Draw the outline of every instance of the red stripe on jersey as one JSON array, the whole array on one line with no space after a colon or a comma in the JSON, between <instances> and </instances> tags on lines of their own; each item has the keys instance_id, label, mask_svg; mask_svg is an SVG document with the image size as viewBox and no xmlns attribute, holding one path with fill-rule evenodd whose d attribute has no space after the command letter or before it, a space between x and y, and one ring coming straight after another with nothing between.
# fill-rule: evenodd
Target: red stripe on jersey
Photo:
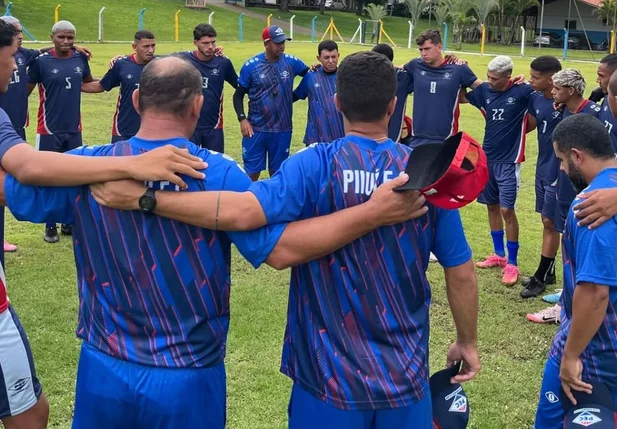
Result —
<instances>
[{"instance_id":1,"label":"red stripe on jersey","mask_svg":"<svg viewBox=\"0 0 617 429\"><path fill-rule=\"evenodd\" d=\"M43 135L47 135L52 134L48 130L46 126L45 109L45 105L46 97L44 85L41 83L39 83L39 105L38 116L37 133Z\"/></svg>"},{"instance_id":2,"label":"red stripe on jersey","mask_svg":"<svg viewBox=\"0 0 617 429\"><path fill-rule=\"evenodd\" d=\"M528 122L529 118L529 114L526 114L522 124L521 135L521 140L519 149L519 153L517 158L516 163L521 163L525 161L526 136L527 132Z\"/></svg>"},{"instance_id":3,"label":"red stripe on jersey","mask_svg":"<svg viewBox=\"0 0 617 429\"><path fill-rule=\"evenodd\" d=\"M222 129L223 127L223 94L221 94L220 101L220 105L218 118L216 127L214 128L217 129Z\"/></svg>"},{"instance_id":4,"label":"red stripe on jersey","mask_svg":"<svg viewBox=\"0 0 617 429\"><path fill-rule=\"evenodd\" d=\"M118 125L117 121L119 113L119 109L121 100L121 93L119 92L116 105L116 109L113 117L112 124L112 136L120 136L119 130L118 129Z\"/></svg>"},{"instance_id":5,"label":"red stripe on jersey","mask_svg":"<svg viewBox=\"0 0 617 429\"><path fill-rule=\"evenodd\" d=\"M450 134L451 135L458 133L459 124L460 110L460 105L458 101L457 100L456 105L454 112L454 115L452 125L452 130Z\"/></svg>"}]
</instances>

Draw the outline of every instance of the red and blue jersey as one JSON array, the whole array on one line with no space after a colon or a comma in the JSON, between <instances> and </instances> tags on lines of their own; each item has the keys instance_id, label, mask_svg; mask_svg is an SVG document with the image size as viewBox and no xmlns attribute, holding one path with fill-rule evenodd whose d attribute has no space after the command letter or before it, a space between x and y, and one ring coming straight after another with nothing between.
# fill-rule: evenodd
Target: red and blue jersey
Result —
<instances>
[{"instance_id":1,"label":"red and blue jersey","mask_svg":"<svg viewBox=\"0 0 617 429\"><path fill-rule=\"evenodd\" d=\"M328 255L292 268L287 321L281 370L305 390L323 401L340 409L373 409L403 407L419 400L428 392L428 364L430 285L426 276L430 251L434 252L444 267L458 266L471 259L471 252L465 237L458 211L438 209L430 205L428 213L419 218L392 226L381 227ZM250 189L260 202L269 223L284 222L328 214L367 202L375 188L404 171L412 149L389 140L381 143L365 138L349 135L331 143L313 144L285 161L272 179L254 183Z\"/></svg>"},{"instance_id":2,"label":"red and blue jersey","mask_svg":"<svg viewBox=\"0 0 617 429\"><path fill-rule=\"evenodd\" d=\"M296 76L304 76L309 69L304 62L292 55L284 54L277 60L271 63L267 60L263 52L246 61L241 69L238 84L248 91L249 101L249 109L248 120L255 131L273 132L288 131L292 129L293 123L292 119L293 105L293 81Z\"/></svg>"},{"instance_id":3,"label":"red and blue jersey","mask_svg":"<svg viewBox=\"0 0 617 429\"><path fill-rule=\"evenodd\" d=\"M600 107L601 109L599 119L603 122L609 133L613 147L617 153L617 119L613 115L610 109L608 102L609 96L606 94Z\"/></svg>"},{"instance_id":4,"label":"red and blue jersey","mask_svg":"<svg viewBox=\"0 0 617 429\"><path fill-rule=\"evenodd\" d=\"M466 96L469 102L480 110L485 118L485 132L483 144L483 149L486 154L488 162L492 164L499 163L522 163L525 159L525 149L526 131L529 97L533 90L529 84L517 85L512 84L504 91L498 91L491 88L488 83L484 82Z\"/></svg>"},{"instance_id":5,"label":"red and blue jersey","mask_svg":"<svg viewBox=\"0 0 617 429\"><path fill-rule=\"evenodd\" d=\"M397 102L394 111L390 119L388 129L388 137L397 143L401 137L408 95L412 93L414 89L413 80L410 74L405 70L397 69L397 94L396 92Z\"/></svg>"},{"instance_id":6,"label":"red and blue jersey","mask_svg":"<svg viewBox=\"0 0 617 429\"><path fill-rule=\"evenodd\" d=\"M54 49L41 55L33 61L28 70L30 83L39 85L39 106L37 133L45 135L57 133L76 133L81 132L81 117L80 113L81 93L81 85L83 80L91 76L90 68L86 57L75 50L71 50L71 56L67 58L60 58L56 56Z\"/></svg>"},{"instance_id":7,"label":"red and blue jersey","mask_svg":"<svg viewBox=\"0 0 617 429\"><path fill-rule=\"evenodd\" d=\"M202 76L203 81L202 90L204 101L196 129L223 129L223 93L224 83L228 82L232 87L237 88L238 77L231 61L227 57L221 56L215 56L207 61L203 61L198 58L197 54L194 50L193 52L182 52L178 54L183 58L195 66Z\"/></svg>"},{"instance_id":8,"label":"red and blue jersey","mask_svg":"<svg viewBox=\"0 0 617 429\"><path fill-rule=\"evenodd\" d=\"M559 361L563 355L566 342L571 325L574 292L577 287L584 287L579 283L592 283L609 288L609 303L602 324L580 357L583 365L582 380L586 382L602 382L607 384L612 391L617 391L617 217L613 217L594 230L584 226L579 226L572 207L583 200L575 199L569 210L562 242L564 280L563 280L561 323L554 338L549 357ZM600 189L617 187L617 169L611 168L602 171L593 179L585 192Z\"/></svg>"},{"instance_id":9,"label":"red and blue jersey","mask_svg":"<svg viewBox=\"0 0 617 429\"><path fill-rule=\"evenodd\" d=\"M138 89L141 76L145 64L138 64L135 60L135 54L118 59L113 66L100 81L100 85L107 91L119 86L120 88L116 105L116 110L113 118L112 131L112 136L133 136L137 134L140 126L140 116L133 106L132 97L133 92Z\"/></svg>"},{"instance_id":10,"label":"red and blue jersey","mask_svg":"<svg viewBox=\"0 0 617 429\"><path fill-rule=\"evenodd\" d=\"M17 219L37 222L60 222L73 225L73 239L78 285L79 307L77 336L99 350L116 358L140 364L167 368L208 367L221 362L224 358L229 319L231 244L235 244L239 251L256 267L266 259L276 244L285 226L280 224L245 233L213 231L137 211L121 211L98 206L87 187L54 188L24 186L9 176L4 187L9 207ZM204 160L210 166L205 180L185 179L191 191L246 191L252 183L241 168L228 156L201 149L184 139L149 141L135 138L112 145L79 148L70 153L86 156L123 156L136 155L167 144L188 149L190 153ZM150 187L178 192L177 186L166 182L150 182Z\"/></svg>"},{"instance_id":11,"label":"red and blue jersey","mask_svg":"<svg viewBox=\"0 0 617 429\"><path fill-rule=\"evenodd\" d=\"M334 100L334 95L336 92L336 72L326 73L322 66L319 70L307 73L294 91L294 95L299 99L303 100L308 98L308 107L307 124L304 139L304 144L310 144L318 142L329 142L345 136L342 114L336 108Z\"/></svg>"},{"instance_id":12,"label":"red and blue jersey","mask_svg":"<svg viewBox=\"0 0 617 429\"><path fill-rule=\"evenodd\" d=\"M559 161L555 154L553 147L552 135L555 128L560 122L562 118L561 111L555 109L553 98L546 98L541 92L535 91L529 96L529 104L528 108L529 114L536 118L537 125L538 157L536 167L536 176L544 180L549 183L554 183L558 176L559 170Z\"/></svg>"},{"instance_id":13,"label":"red and blue jersey","mask_svg":"<svg viewBox=\"0 0 617 429\"><path fill-rule=\"evenodd\" d=\"M17 70L13 72L7 92L0 94L0 106L6 113L10 119L15 129L22 129L26 127L28 123L28 81L27 69L40 54L39 50L34 50L20 47L15 54L15 58Z\"/></svg>"},{"instance_id":14,"label":"red and blue jersey","mask_svg":"<svg viewBox=\"0 0 617 429\"><path fill-rule=\"evenodd\" d=\"M410 74L413 84L413 136L437 141L441 141L458 132L459 106L459 92L461 88L468 88L478 79L467 65L459 65L444 63L437 67L428 66L421 58L415 58L403 67Z\"/></svg>"}]
</instances>

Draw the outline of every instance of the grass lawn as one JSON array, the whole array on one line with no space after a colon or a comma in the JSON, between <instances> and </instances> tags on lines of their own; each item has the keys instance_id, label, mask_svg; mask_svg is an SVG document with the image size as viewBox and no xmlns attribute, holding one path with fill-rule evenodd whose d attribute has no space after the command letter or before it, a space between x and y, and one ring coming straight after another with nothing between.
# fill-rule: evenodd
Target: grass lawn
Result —
<instances>
[{"instance_id":1,"label":"grass lawn","mask_svg":"<svg viewBox=\"0 0 617 429\"><path fill-rule=\"evenodd\" d=\"M71 240L64 238L53 246L42 241L44 226L17 222L8 213L6 238L20 246L19 253L6 255L10 298L30 336L38 372L51 404L50 428L66 429L70 427L79 344L74 335L77 307L75 272ZM500 284L498 271L481 271L479 275L480 303L479 346L484 368L476 380L465 385L471 404L471 429L531 428L533 421L544 361L556 327L535 325L526 321L524 314L546 307L539 299L526 301L519 298L520 285L508 289ZM267 267L255 271L234 251L231 305L232 318L227 359L228 379L228 428L233 429L277 429L286 427L286 411L291 382L278 372L285 320L289 271L278 272ZM534 210L534 174L537 151L536 136L534 132L529 137L517 208L521 230L520 266L524 273L533 273L538 262L541 238L541 222ZM428 269L434 295L431 313L431 370L436 371L444 366L447 347L455 335L445 293L443 273L437 264ZM108 142L117 92L84 95L82 103L83 130L84 143L101 144ZM467 235L477 260L492 251L485 207L473 203L462 211ZM232 107L232 90L228 85L225 90L225 121L226 147L229 155L241 160L241 137ZM92 69L95 76L103 76L109 57L130 51L129 45L93 45ZM461 128L482 140L484 122L480 112L466 104L461 110ZM228 44L224 48L238 70L245 59L263 50L260 43ZM301 148L307 107L303 101L295 109L292 153ZM317 45L290 43L287 49L307 62L313 62ZM490 57L468 56L469 64L479 77L483 77ZM580 68L593 90L595 78L595 64L565 64ZM161 44L156 49L161 54L190 48L190 44ZM528 60L516 60L516 73L529 73ZM408 50L395 50L396 62L401 63L411 58ZM31 98L30 117L36 118L37 100L34 94ZM346 54L361 47L344 45L341 53ZM33 123L28 130L28 140L33 143L35 130Z\"/></svg>"}]
</instances>

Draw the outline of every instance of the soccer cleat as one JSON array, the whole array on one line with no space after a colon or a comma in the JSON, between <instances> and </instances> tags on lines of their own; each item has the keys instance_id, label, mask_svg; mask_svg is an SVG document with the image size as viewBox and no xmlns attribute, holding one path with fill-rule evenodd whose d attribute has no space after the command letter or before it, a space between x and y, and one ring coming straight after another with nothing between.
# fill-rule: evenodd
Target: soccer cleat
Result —
<instances>
[{"instance_id":1,"label":"soccer cleat","mask_svg":"<svg viewBox=\"0 0 617 429\"><path fill-rule=\"evenodd\" d=\"M556 274L548 274L546 278L546 280L545 284L547 285L551 285L556 284ZM532 277L524 277L520 280L523 286L527 286L531 281Z\"/></svg>"},{"instance_id":2,"label":"soccer cleat","mask_svg":"<svg viewBox=\"0 0 617 429\"><path fill-rule=\"evenodd\" d=\"M70 225L66 225L62 224L61 227L61 234L67 236L71 236L72 234L72 226Z\"/></svg>"},{"instance_id":3,"label":"soccer cleat","mask_svg":"<svg viewBox=\"0 0 617 429\"><path fill-rule=\"evenodd\" d=\"M553 304L559 303L558 302L561 296L562 290L563 289L557 289L554 294L544 295L542 299L546 302Z\"/></svg>"},{"instance_id":4,"label":"soccer cleat","mask_svg":"<svg viewBox=\"0 0 617 429\"><path fill-rule=\"evenodd\" d=\"M55 243L59 241L58 231L56 226L51 226L53 227L46 228L46 231L44 236L44 240L48 243Z\"/></svg>"},{"instance_id":5,"label":"soccer cleat","mask_svg":"<svg viewBox=\"0 0 617 429\"><path fill-rule=\"evenodd\" d=\"M489 256L483 261L477 262L476 265L479 268L487 268L506 267L507 260L506 256L502 257L495 254Z\"/></svg>"},{"instance_id":6,"label":"soccer cleat","mask_svg":"<svg viewBox=\"0 0 617 429\"><path fill-rule=\"evenodd\" d=\"M17 250L17 246L8 242L7 240L4 240L4 252L14 252Z\"/></svg>"},{"instance_id":7,"label":"soccer cleat","mask_svg":"<svg viewBox=\"0 0 617 429\"><path fill-rule=\"evenodd\" d=\"M503 271L502 283L507 286L511 286L517 283L520 272L518 266L510 264L507 264Z\"/></svg>"},{"instance_id":8,"label":"soccer cleat","mask_svg":"<svg viewBox=\"0 0 617 429\"><path fill-rule=\"evenodd\" d=\"M520 294L521 298L529 298L536 297L543 293L546 289L546 284L538 280L533 276L530 283L522 290Z\"/></svg>"},{"instance_id":9,"label":"soccer cleat","mask_svg":"<svg viewBox=\"0 0 617 429\"><path fill-rule=\"evenodd\" d=\"M526 315L526 318L533 323L548 324L554 323L559 325L560 319L561 307L558 305L554 305L554 306L546 308L536 313L531 313Z\"/></svg>"},{"instance_id":10,"label":"soccer cleat","mask_svg":"<svg viewBox=\"0 0 617 429\"><path fill-rule=\"evenodd\" d=\"M431 252L430 253L429 262L434 263L434 262L438 262L438 260L436 256Z\"/></svg>"}]
</instances>

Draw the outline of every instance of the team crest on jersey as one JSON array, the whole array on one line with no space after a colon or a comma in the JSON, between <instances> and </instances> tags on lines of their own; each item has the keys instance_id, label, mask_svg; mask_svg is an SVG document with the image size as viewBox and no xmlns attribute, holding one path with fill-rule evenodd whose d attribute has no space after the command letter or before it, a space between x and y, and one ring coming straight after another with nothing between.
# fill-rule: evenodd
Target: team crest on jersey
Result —
<instances>
[{"instance_id":1,"label":"team crest on jersey","mask_svg":"<svg viewBox=\"0 0 617 429\"><path fill-rule=\"evenodd\" d=\"M17 61L16 61L18 65L23 65L24 63L22 58L17 58Z\"/></svg>"},{"instance_id":2,"label":"team crest on jersey","mask_svg":"<svg viewBox=\"0 0 617 429\"><path fill-rule=\"evenodd\" d=\"M60 73L59 72L59 70L57 69L53 69L50 71L54 74Z\"/></svg>"},{"instance_id":3,"label":"team crest on jersey","mask_svg":"<svg viewBox=\"0 0 617 429\"><path fill-rule=\"evenodd\" d=\"M448 401L453 398L452 402L449 409L449 412L462 413L467 412L467 399L465 395L460 393L462 391L462 387L460 387L444 398L447 402Z\"/></svg>"},{"instance_id":4,"label":"team crest on jersey","mask_svg":"<svg viewBox=\"0 0 617 429\"><path fill-rule=\"evenodd\" d=\"M281 76L284 80L285 79L289 78L290 74L287 70L285 70L281 72Z\"/></svg>"},{"instance_id":5,"label":"team crest on jersey","mask_svg":"<svg viewBox=\"0 0 617 429\"><path fill-rule=\"evenodd\" d=\"M512 97L509 97L507 100L507 104L514 104L516 100Z\"/></svg>"},{"instance_id":6,"label":"team crest on jersey","mask_svg":"<svg viewBox=\"0 0 617 429\"><path fill-rule=\"evenodd\" d=\"M421 72L420 70L420 74L423 76L426 75L426 71L422 70Z\"/></svg>"},{"instance_id":7,"label":"team crest on jersey","mask_svg":"<svg viewBox=\"0 0 617 429\"><path fill-rule=\"evenodd\" d=\"M486 102L487 105L491 103L491 99L487 99Z\"/></svg>"},{"instance_id":8,"label":"team crest on jersey","mask_svg":"<svg viewBox=\"0 0 617 429\"><path fill-rule=\"evenodd\" d=\"M219 70L217 69L213 69L211 72L212 75L217 76L219 74Z\"/></svg>"},{"instance_id":9,"label":"team crest on jersey","mask_svg":"<svg viewBox=\"0 0 617 429\"><path fill-rule=\"evenodd\" d=\"M447 72L443 75L444 79L451 79L452 75L449 73Z\"/></svg>"},{"instance_id":10,"label":"team crest on jersey","mask_svg":"<svg viewBox=\"0 0 617 429\"><path fill-rule=\"evenodd\" d=\"M77 67L74 69L76 73L81 73L82 71L83 70L79 67Z\"/></svg>"},{"instance_id":11,"label":"team crest on jersey","mask_svg":"<svg viewBox=\"0 0 617 429\"><path fill-rule=\"evenodd\" d=\"M133 76L132 74L128 74L127 76L126 74L126 78L130 80L131 78L132 80Z\"/></svg>"},{"instance_id":12,"label":"team crest on jersey","mask_svg":"<svg viewBox=\"0 0 617 429\"><path fill-rule=\"evenodd\" d=\"M602 421L602 419L592 412L598 412L601 410L591 408L591 409L584 408L575 412L580 413L571 423L585 427L591 426Z\"/></svg>"}]
</instances>

